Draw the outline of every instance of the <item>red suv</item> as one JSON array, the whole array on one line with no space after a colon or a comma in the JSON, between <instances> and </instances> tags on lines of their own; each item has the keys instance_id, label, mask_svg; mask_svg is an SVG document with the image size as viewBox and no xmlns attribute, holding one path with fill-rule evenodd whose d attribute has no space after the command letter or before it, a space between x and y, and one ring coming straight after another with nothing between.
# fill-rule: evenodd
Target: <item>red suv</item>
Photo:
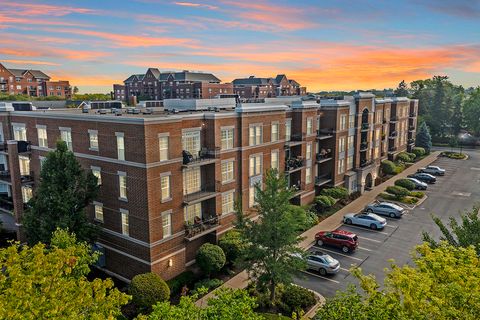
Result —
<instances>
[{"instance_id":1,"label":"red suv","mask_svg":"<svg viewBox=\"0 0 480 320\"><path fill-rule=\"evenodd\" d=\"M333 231L322 231L318 232L315 236L316 243L318 246L327 245L335 246L340 248L343 252L347 253L350 251L354 251L358 246L358 237L353 233L347 231L339 230Z\"/></svg>"}]
</instances>

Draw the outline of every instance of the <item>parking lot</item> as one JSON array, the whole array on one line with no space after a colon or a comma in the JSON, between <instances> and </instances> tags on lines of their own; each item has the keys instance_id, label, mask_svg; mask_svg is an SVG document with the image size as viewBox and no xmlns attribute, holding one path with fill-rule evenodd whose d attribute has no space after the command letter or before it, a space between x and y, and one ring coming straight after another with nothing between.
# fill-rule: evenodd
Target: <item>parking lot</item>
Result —
<instances>
[{"instance_id":1,"label":"parking lot","mask_svg":"<svg viewBox=\"0 0 480 320\"><path fill-rule=\"evenodd\" d=\"M378 280L383 281L384 269L389 267L388 259L394 259L397 264L411 263L410 253L414 246L422 242L422 231L426 231L438 239L441 234L429 215L433 213L440 217L443 221L447 221L449 216L458 216L458 212L472 207L474 203L480 201L480 151L466 151L470 158L466 161L443 158L439 158L432 163L446 169L446 175L442 177L437 177L437 183L429 186L426 192L428 198L422 203L399 219L385 217L388 225L382 230L376 231L361 227L343 224L339 229L356 233L359 239L359 246L355 252L345 254L339 249L324 246L320 247L314 246L312 238L312 251L318 250L327 253L340 262L341 268L338 274L323 277L315 271L308 270L295 279L295 283L314 290L327 297L333 296L337 290L344 289L350 284L357 283L348 270L353 265L361 266L364 273L374 275Z\"/></svg>"}]
</instances>

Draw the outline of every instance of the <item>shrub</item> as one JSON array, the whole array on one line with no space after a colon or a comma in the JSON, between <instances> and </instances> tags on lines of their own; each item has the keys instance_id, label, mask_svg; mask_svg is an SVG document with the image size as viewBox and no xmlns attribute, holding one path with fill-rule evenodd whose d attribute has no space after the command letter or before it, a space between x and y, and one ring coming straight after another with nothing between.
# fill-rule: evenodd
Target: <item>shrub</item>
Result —
<instances>
[{"instance_id":1,"label":"shrub","mask_svg":"<svg viewBox=\"0 0 480 320\"><path fill-rule=\"evenodd\" d=\"M356 192L352 192L349 196L349 200L352 201L360 197L361 196L361 192L359 191L354 191Z\"/></svg>"},{"instance_id":2,"label":"shrub","mask_svg":"<svg viewBox=\"0 0 480 320\"><path fill-rule=\"evenodd\" d=\"M312 306L316 303L315 295L310 291L302 287L294 285L286 285L281 291L281 302L279 302L279 306L285 315L291 315L294 311L298 314Z\"/></svg>"},{"instance_id":3,"label":"shrub","mask_svg":"<svg viewBox=\"0 0 480 320\"><path fill-rule=\"evenodd\" d=\"M411 192L407 189L403 187L399 186L390 186L385 190L389 193L395 196L397 200L399 200L409 195L410 193Z\"/></svg>"},{"instance_id":4,"label":"shrub","mask_svg":"<svg viewBox=\"0 0 480 320\"><path fill-rule=\"evenodd\" d=\"M246 245L242 241L240 232L237 230L228 230L220 239L218 244L222 249L225 253L226 259L229 263L234 263L242 253Z\"/></svg>"},{"instance_id":5,"label":"shrub","mask_svg":"<svg viewBox=\"0 0 480 320\"><path fill-rule=\"evenodd\" d=\"M199 249L196 256L196 261L198 265L207 276L214 272L218 272L225 264L226 260L225 254L221 247L210 243L204 243Z\"/></svg>"},{"instance_id":6,"label":"shrub","mask_svg":"<svg viewBox=\"0 0 480 320\"><path fill-rule=\"evenodd\" d=\"M422 147L415 147L411 150L413 151L411 152L415 154L417 158L421 157L426 154L426 152L424 148Z\"/></svg>"},{"instance_id":7,"label":"shrub","mask_svg":"<svg viewBox=\"0 0 480 320\"><path fill-rule=\"evenodd\" d=\"M420 191L411 191L409 195L409 196L414 197L420 199L424 197L425 195L425 193Z\"/></svg>"},{"instance_id":8,"label":"shrub","mask_svg":"<svg viewBox=\"0 0 480 320\"><path fill-rule=\"evenodd\" d=\"M441 155L445 156L452 159L462 159L466 158L466 155L462 153L454 152L443 151Z\"/></svg>"},{"instance_id":9,"label":"shrub","mask_svg":"<svg viewBox=\"0 0 480 320\"><path fill-rule=\"evenodd\" d=\"M415 183L407 179L397 179L394 184L397 186L399 186L407 189L410 191L414 190L415 188Z\"/></svg>"},{"instance_id":10,"label":"shrub","mask_svg":"<svg viewBox=\"0 0 480 320\"><path fill-rule=\"evenodd\" d=\"M396 155L396 159L394 160L404 162L410 162L414 160L405 152L401 152Z\"/></svg>"},{"instance_id":11,"label":"shrub","mask_svg":"<svg viewBox=\"0 0 480 320\"><path fill-rule=\"evenodd\" d=\"M327 209L332 207L336 202L336 201L333 197L325 195L320 195L315 198L315 203L317 211L322 212Z\"/></svg>"},{"instance_id":12,"label":"shrub","mask_svg":"<svg viewBox=\"0 0 480 320\"><path fill-rule=\"evenodd\" d=\"M194 284L194 290L191 294L195 294L199 288L205 288L209 290L207 291L210 291L222 285L223 283L223 281L219 279L214 279L203 279Z\"/></svg>"},{"instance_id":13,"label":"shrub","mask_svg":"<svg viewBox=\"0 0 480 320\"><path fill-rule=\"evenodd\" d=\"M400 201L406 204L416 204L418 201L418 199L414 197L410 197L402 199Z\"/></svg>"},{"instance_id":14,"label":"shrub","mask_svg":"<svg viewBox=\"0 0 480 320\"><path fill-rule=\"evenodd\" d=\"M329 196L336 199L347 199L349 195L348 191L346 188L342 187L336 187L332 188L328 188L324 189L321 191L321 195Z\"/></svg>"},{"instance_id":15,"label":"shrub","mask_svg":"<svg viewBox=\"0 0 480 320\"><path fill-rule=\"evenodd\" d=\"M381 162L381 168L383 172L383 173L387 174L394 175L398 172L396 172L396 167L395 163L389 160L385 160Z\"/></svg>"},{"instance_id":16,"label":"shrub","mask_svg":"<svg viewBox=\"0 0 480 320\"><path fill-rule=\"evenodd\" d=\"M158 275L154 273L145 273L134 276L129 286L129 294L131 294L133 298L134 303L141 308L146 309L150 309L152 305L156 304L157 302L161 302L169 300L170 295L170 290L168 286L164 280Z\"/></svg>"},{"instance_id":17,"label":"shrub","mask_svg":"<svg viewBox=\"0 0 480 320\"><path fill-rule=\"evenodd\" d=\"M183 287L185 286L188 288L192 288L197 278L193 272L191 271L185 271L176 277L166 281L172 295L176 295L180 293Z\"/></svg>"},{"instance_id":18,"label":"shrub","mask_svg":"<svg viewBox=\"0 0 480 320\"><path fill-rule=\"evenodd\" d=\"M416 157L417 157L415 153L409 152L405 152L410 158L412 162L415 161Z\"/></svg>"},{"instance_id":19,"label":"shrub","mask_svg":"<svg viewBox=\"0 0 480 320\"><path fill-rule=\"evenodd\" d=\"M404 169L405 171L406 165L403 163L396 163L395 166L396 166L395 168L395 172L396 174L401 173Z\"/></svg>"}]
</instances>

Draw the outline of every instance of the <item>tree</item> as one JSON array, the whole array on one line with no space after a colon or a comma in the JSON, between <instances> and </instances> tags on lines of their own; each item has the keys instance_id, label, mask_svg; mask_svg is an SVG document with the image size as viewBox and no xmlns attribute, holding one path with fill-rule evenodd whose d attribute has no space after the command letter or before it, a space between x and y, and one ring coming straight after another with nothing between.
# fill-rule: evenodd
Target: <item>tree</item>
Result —
<instances>
[{"instance_id":1,"label":"tree","mask_svg":"<svg viewBox=\"0 0 480 320\"><path fill-rule=\"evenodd\" d=\"M458 221L456 217L451 216L449 219L448 227L436 216L432 214L432 219L439 228L442 233L441 241L445 241L455 247L467 247L472 246L476 249L478 254L480 255L480 220L479 216L480 204L476 204L470 211L466 211L460 215L460 221ZM432 247L438 247L440 244L431 237L429 233L423 232L423 240L431 244Z\"/></svg>"},{"instance_id":2,"label":"tree","mask_svg":"<svg viewBox=\"0 0 480 320\"><path fill-rule=\"evenodd\" d=\"M209 243L204 243L199 249L196 255L196 262L200 268L208 277L214 272L219 272L226 262L226 258L222 248L216 245Z\"/></svg>"},{"instance_id":3,"label":"tree","mask_svg":"<svg viewBox=\"0 0 480 320\"><path fill-rule=\"evenodd\" d=\"M422 122L416 137L416 142L415 144L416 146L424 148L427 154L429 153L432 146L431 137L429 130L425 122Z\"/></svg>"},{"instance_id":4,"label":"tree","mask_svg":"<svg viewBox=\"0 0 480 320\"><path fill-rule=\"evenodd\" d=\"M394 92L395 96L400 97L408 97L409 95L408 86L407 84L403 79L399 84L397 88Z\"/></svg>"},{"instance_id":5,"label":"tree","mask_svg":"<svg viewBox=\"0 0 480 320\"><path fill-rule=\"evenodd\" d=\"M76 94L74 95L78 94L79 90L77 86L74 86L73 89L73 94Z\"/></svg>"},{"instance_id":6,"label":"tree","mask_svg":"<svg viewBox=\"0 0 480 320\"><path fill-rule=\"evenodd\" d=\"M235 263L237 259L241 256L245 246L241 238L241 233L237 230L233 229L226 232L219 241L219 245L225 253L226 259L229 263Z\"/></svg>"},{"instance_id":7,"label":"tree","mask_svg":"<svg viewBox=\"0 0 480 320\"><path fill-rule=\"evenodd\" d=\"M40 175L40 184L29 204L29 208L22 219L28 241L31 245L39 241L49 244L52 233L58 228L67 229L75 233L80 241L93 241L97 233L97 228L89 222L84 209L96 197L98 190L97 179L93 174L82 169L72 152L68 150L65 142L59 140L56 150L47 154Z\"/></svg>"},{"instance_id":8,"label":"tree","mask_svg":"<svg viewBox=\"0 0 480 320\"><path fill-rule=\"evenodd\" d=\"M58 230L53 233L50 246L40 243L32 247L15 243L7 248L0 249L0 297L1 301L0 318L13 320L21 319L113 319L121 314L120 307L128 302L130 297L116 289L111 279L104 280L96 279L89 281L86 276L90 271L89 264L94 263L98 257L98 254L92 254L90 246L85 243L78 243L74 234L70 234L63 230Z\"/></svg>"},{"instance_id":9,"label":"tree","mask_svg":"<svg viewBox=\"0 0 480 320\"><path fill-rule=\"evenodd\" d=\"M170 297L170 289L164 280L160 276L155 273L150 272L150 273L139 274L134 276L129 286L129 292L133 298L133 302L140 307L144 309L149 309L153 305L158 302L167 301Z\"/></svg>"},{"instance_id":10,"label":"tree","mask_svg":"<svg viewBox=\"0 0 480 320\"><path fill-rule=\"evenodd\" d=\"M480 87L478 87L474 90L473 90L465 101L463 106L464 116L466 126L469 131L476 136L480 136Z\"/></svg>"},{"instance_id":11,"label":"tree","mask_svg":"<svg viewBox=\"0 0 480 320\"><path fill-rule=\"evenodd\" d=\"M337 294L333 299L327 301L326 305L319 310L315 319L319 320L354 319L366 320L371 319L397 319L401 320L414 319L478 319L480 315L480 261L473 247L463 248L453 247L443 241L438 247L432 248L426 243L417 247L412 255L413 266L407 265L400 267L392 263L386 274L382 290L373 276L363 275L360 269L353 269L352 273L358 278L362 292L358 292L353 288Z\"/></svg>"},{"instance_id":12,"label":"tree","mask_svg":"<svg viewBox=\"0 0 480 320\"><path fill-rule=\"evenodd\" d=\"M246 290L236 289L219 289L216 293L215 297L208 300L205 309L195 305L196 296L182 296L178 305L172 305L168 302L160 303L153 307L153 312L147 316L142 316L137 319L142 320L231 320L241 319L252 320L260 320L264 318L253 311L256 306L255 298L249 296Z\"/></svg>"},{"instance_id":13,"label":"tree","mask_svg":"<svg viewBox=\"0 0 480 320\"><path fill-rule=\"evenodd\" d=\"M237 228L241 233L246 247L241 258L252 280L256 281L257 287L261 290L270 289L270 301L275 301L276 285L281 284L287 284L291 282L292 274L305 267L304 261L296 255L303 252L297 246L301 239L297 233L305 223L306 216L297 216L291 208L290 200L294 194L294 190L288 188L285 177L279 176L276 170L268 170L265 179L265 186L263 190L258 183L255 187L256 197L259 219L255 221L244 216L241 207L237 203Z\"/></svg>"}]
</instances>

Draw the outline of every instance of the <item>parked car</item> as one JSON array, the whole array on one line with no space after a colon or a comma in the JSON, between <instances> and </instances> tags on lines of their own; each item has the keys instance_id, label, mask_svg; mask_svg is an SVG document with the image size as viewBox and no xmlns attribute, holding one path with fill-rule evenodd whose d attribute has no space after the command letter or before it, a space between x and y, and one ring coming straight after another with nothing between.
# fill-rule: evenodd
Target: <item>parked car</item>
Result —
<instances>
[{"instance_id":1,"label":"parked car","mask_svg":"<svg viewBox=\"0 0 480 320\"><path fill-rule=\"evenodd\" d=\"M415 178L412 178L408 177L407 179L411 181L415 184L415 188L421 190L426 190L428 186L428 184L419 180Z\"/></svg>"},{"instance_id":2,"label":"parked car","mask_svg":"<svg viewBox=\"0 0 480 320\"><path fill-rule=\"evenodd\" d=\"M445 175L445 169L443 169L437 166L426 166L428 167L418 169L417 172L426 173L434 175L441 176Z\"/></svg>"},{"instance_id":3,"label":"parked car","mask_svg":"<svg viewBox=\"0 0 480 320\"><path fill-rule=\"evenodd\" d=\"M369 204L365 209L366 212L371 213L388 216L392 218L399 218L405 213L405 209L402 207L393 203L387 202L374 202L376 203Z\"/></svg>"},{"instance_id":4,"label":"parked car","mask_svg":"<svg viewBox=\"0 0 480 320\"><path fill-rule=\"evenodd\" d=\"M322 231L318 232L315 236L316 244L319 246L328 245L340 248L343 252L347 253L355 250L358 246L358 237L353 233L347 231L341 230L336 230L332 231Z\"/></svg>"},{"instance_id":5,"label":"parked car","mask_svg":"<svg viewBox=\"0 0 480 320\"><path fill-rule=\"evenodd\" d=\"M433 176L433 175L426 173L417 173L409 175L408 174L408 178L414 178L421 181L428 183L433 184L436 182L436 177Z\"/></svg>"},{"instance_id":6,"label":"parked car","mask_svg":"<svg viewBox=\"0 0 480 320\"><path fill-rule=\"evenodd\" d=\"M337 273L340 269L340 265L339 261L333 258L329 255L319 251L316 251L306 257L307 267L308 269L317 270L320 274L324 276L328 274L333 274Z\"/></svg>"},{"instance_id":7,"label":"parked car","mask_svg":"<svg viewBox=\"0 0 480 320\"><path fill-rule=\"evenodd\" d=\"M374 230L379 229L383 229L387 223L385 218L383 218L373 213L367 213L361 212L363 213L349 213L344 216L344 223L368 227Z\"/></svg>"}]
</instances>

